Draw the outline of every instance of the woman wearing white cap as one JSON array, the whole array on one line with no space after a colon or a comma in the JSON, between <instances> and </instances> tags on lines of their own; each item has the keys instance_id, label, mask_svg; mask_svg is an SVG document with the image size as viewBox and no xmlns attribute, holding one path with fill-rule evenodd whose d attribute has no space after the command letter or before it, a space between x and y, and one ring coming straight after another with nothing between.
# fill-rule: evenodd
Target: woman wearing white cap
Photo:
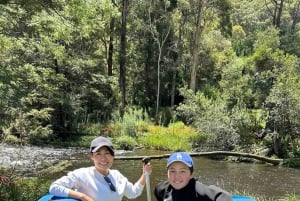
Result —
<instances>
[{"instance_id":1,"label":"woman wearing white cap","mask_svg":"<svg viewBox=\"0 0 300 201\"><path fill-rule=\"evenodd\" d=\"M152 170L149 162L147 165L143 164L143 173L137 182L133 184L117 170L113 169L110 169L113 163L114 157L114 150L113 145L110 140L101 136L93 140L90 147L90 157L94 164L94 166L77 169L68 173L67 175L60 178L52 183L50 187L49 192L55 196L75 198L84 201L121 201L124 196L130 199L140 196L143 190L145 183L145 173L151 174Z\"/></svg>"},{"instance_id":2,"label":"woman wearing white cap","mask_svg":"<svg viewBox=\"0 0 300 201\"><path fill-rule=\"evenodd\" d=\"M174 152L169 158L167 162L167 171L168 181L164 181L155 186L154 193L157 201L232 201L231 195L227 192L215 186L208 186L201 183L194 178L193 177L193 161L190 155L184 152Z\"/></svg>"}]
</instances>

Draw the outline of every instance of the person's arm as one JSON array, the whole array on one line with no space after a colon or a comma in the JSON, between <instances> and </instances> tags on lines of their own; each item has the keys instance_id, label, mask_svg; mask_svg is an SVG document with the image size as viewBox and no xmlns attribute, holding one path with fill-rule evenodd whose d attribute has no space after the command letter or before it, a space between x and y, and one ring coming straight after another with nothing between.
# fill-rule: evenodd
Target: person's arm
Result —
<instances>
[{"instance_id":1,"label":"person's arm","mask_svg":"<svg viewBox=\"0 0 300 201\"><path fill-rule=\"evenodd\" d=\"M134 183L132 183L118 171L114 171L116 180L118 180L122 181L126 183L125 185L124 194L127 198L132 199L133 199L141 195L143 190L146 183L146 178L145 173L148 172L148 174L151 174L152 170L150 163L146 165L143 164L142 170L143 172L139 179L133 184ZM116 174L117 173L119 174Z\"/></svg>"},{"instance_id":2,"label":"person's arm","mask_svg":"<svg viewBox=\"0 0 300 201\"><path fill-rule=\"evenodd\" d=\"M145 174L148 173L150 176L152 172L152 168L150 163L146 163L148 164L143 164L143 172L141 176L137 182L143 186L145 186L146 182L146 178Z\"/></svg>"},{"instance_id":3,"label":"person's arm","mask_svg":"<svg viewBox=\"0 0 300 201\"><path fill-rule=\"evenodd\" d=\"M50 185L49 192L54 195L56 196L63 197L69 197L78 199L82 201L94 201L91 197L84 193L74 190L78 188L77 184L80 182L80 177L82 177L82 173L86 175L83 177L87 179L86 172L87 174L87 169L78 169L68 173L68 174L56 180Z\"/></svg>"},{"instance_id":4,"label":"person's arm","mask_svg":"<svg viewBox=\"0 0 300 201\"><path fill-rule=\"evenodd\" d=\"M212 185L208 186L203 184L198 181L196 181L196 191L199 195L203 196L207 196L211 201L232 201L232 197L230 193L216 186Z\"/></svg>"},{"instance_id":5,"label":"person's arm","mask_svg":"<svg viewBox=\"0 0 300 201\"><path fill-rule=\"evenodd\" d=\"M75 191L71 189L68 194L69 195L68 197L74 198L78 199L82 201L94 201L92 198L85 194L77 191Z\"/></svg>"},{"instance_id":6,"label":"person's arm","mask_svg":"<svg viewBox=\"0 0 300 201\"><path fill-rule=\"evenodd\" d=\"M220 188L213 185L212 185L208 187L212 190L210 191L213 192L214 196L214 201L232 201L232 195L228 192Z\"/></svg>"},{"instance_id":7,"label":"person's arm","mask_svg":"<svg viewBox=\"0 0 300 201\"><path fill-rule=\"evenodd\" d=\"M73 190L71 186L72 186L72 181L71 183L67 177L68 176L61 177L63 178L58 179L51 184L48 192L56 196L63 197L69 197L78 199L84 201L95 201L87 195L83 193Z\"/></svg>"}]
</instances>

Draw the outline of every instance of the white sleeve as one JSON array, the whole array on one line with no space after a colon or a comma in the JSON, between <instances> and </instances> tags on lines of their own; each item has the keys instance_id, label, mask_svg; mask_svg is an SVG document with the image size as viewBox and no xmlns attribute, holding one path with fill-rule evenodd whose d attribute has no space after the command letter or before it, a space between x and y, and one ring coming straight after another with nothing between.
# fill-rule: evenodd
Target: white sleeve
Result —
<instances>
[{"instance_id":1,"label":"white sleeve","mask_svg":"<svg viewBox=\"0 0 300 201\"><path fill-rule=\"evenodd\" d=\"M88 179L88 175L87 177L89 170L86 168L81 168L76 170L75 170L68 173L67 176L64 176L58 179L51 184L49 190L50 193L56 196L65 197L66 197L69 195L69 191L72 189L73 190L79 189L80 187L81 179L82 177Z\"/></svg>"},{"instance_id":2,"label":"white sleeve","mask_svg":"<svg viewBox=\"0 0 300 201\"><path fill-rule=\"evenodd\" d=\"M143 190L144 186L138 182L137 182L133 185L134 184L127 180L126 188L125 193L125 194L127 198L132 199L137 197L141 195Z\"/></svg>"},{"instance_id":3,"label":"white sleeve","mask_svg":"<svg viewBox=\"0 0 300 201\"><path fill-rule=\"evenodd\" d=\"M55 195L55 196L66 197L68 196L69 192L73 187L73 183L71 179L67 176L63 176L55 181L51 184L49 189L49 193Z\"/></svg>"}]
</instances>

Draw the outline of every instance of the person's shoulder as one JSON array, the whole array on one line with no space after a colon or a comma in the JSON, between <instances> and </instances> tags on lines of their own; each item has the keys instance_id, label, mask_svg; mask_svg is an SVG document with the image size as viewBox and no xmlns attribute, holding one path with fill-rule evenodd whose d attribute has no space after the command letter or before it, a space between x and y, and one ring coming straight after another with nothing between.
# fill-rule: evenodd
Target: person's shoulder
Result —
<instances>
[{"instance_id":1,"label":"person's shoulder","mask_svg":"<svg viewBox=\"0 0 300 201\"><path fill-rule=\"evenodd\" d=\"M122 174L119 170L115 169L109 169L109 173L113 175L122 175Z\"/></svg>"},{"instance_id":2,"label":"person's shoulder","mask_svg":"<svg viewBox=\"0 0 300 201\"><path fill-rule=\"evenodd\" d=\"M215 191L217 189L214 189L207 185L202 183L201 182L196 180L195 183L195 189L197 193L201 195L205 195L209 192L211 191Z\"/></svg>"},{"instance_id":3,"label":"person's shoulder","mask_svg":"<svg viewBox=\"0 0 300 201\"><path fill-rule=\"evenodd\" d=\"M201 195L222 195L230 197L231 196L228 192L223 189L219 187L214 185L210 185L202 184L201 182L197 181L196 182L196 192L200 194Z\"/></svg>"},{"instance_id":4,"label":"person's shoulder","mask_svg":"<svg viewBox=\"0 0 300 201\"><path fill-rule=\"evenodd\" d=\"M223 192L227 192L225 190L217 186L213 185L210 185L207 187L216 191Z\"/></svg>"},{"instance_id":5,"label":"person's shoulder","mask_svg":"<svg viewBox=\"0 0 300 201\"><path fill-rule=\"evenodd\" d=\"M155 187L157 189L161 189L159 190L164 189L168 188L169 184L170 185L168 181L162 181L158 183Z\"/></svg>"},{"instance_id":6,"label":"person's shoulder","mask_svg":"<svg viewBox=\"0 0 300 201\"><path fill-rule=\"evenodd\" d=\"M93 167L81 167L83 168L79 168L72 171L69 173L80 174L93 172L95 168Z\"/></svg>"},{"instance_id":7,"label":"person's shoulder","mask_svg":"<svg viewBox=\"0 0 300 201\"><path fill-rule=\"evenodd\" d=\"M170 190L171 188L171 186L168 181L163 181L159 182L155 187L154 190L154 194L158 201L159 200L163 200Z\"/></svg>"},{"instance_id":8,"label":"person's shoulder","mask_svg":"<svg viewBox=\"0 0 300 201\"><path fill-rule=\"evenodd\" d=\"M208 185L204 184L197 180L195 180L195 184L196 188L200 189L203 188L208 188Z\"/></svg>"},{"instance_id":9,"label":"person's shoulder","mask_svg":"<svg viewBox=\"0 0 300 201\"><path fill-rule=\"evenodd\" d=\"M195 182L196 189L199 190L203 190L207 189L205 190L211 189L217 191L222 191L222 189L214 185L208 185L204 184L197 180Z\"/></svg>"},{"instance_id":10,"label":"person's shoulder","mask_svg":"<svg viewBox=\"0 0 300 201\"><path fill-rule=\"evenodd\" d=\"M119 178L125 178L125 177L119 170L115 169L110 169L109 172L110 175L112 175L112 177L117 178L121 179Z\"/></svg>"}]
</instances>

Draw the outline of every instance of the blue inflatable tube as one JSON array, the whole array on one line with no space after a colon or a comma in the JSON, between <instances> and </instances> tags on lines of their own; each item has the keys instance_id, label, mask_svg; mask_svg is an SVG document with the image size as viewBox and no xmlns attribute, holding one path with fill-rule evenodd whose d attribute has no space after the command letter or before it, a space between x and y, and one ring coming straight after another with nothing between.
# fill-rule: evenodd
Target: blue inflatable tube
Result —
<instances>
[{"instance_id":1,"label":"blue inflatable tube","mask_svg":"<svg viewBox=\"0 0 300 201\"><path fill-rule=\"evenodd\" d=\"M38 200L39 201L78 201L80 200L72 198L64 197L58 197L51 194L47 194L45 195Z\"/></svg>"},{"instance_id":2,"label":"blue inflatable tube","mask_svg":"<svg viewBox=\"0 0 300 201\"><path fill-rule=\"evenodd\" d=\"M233 195L232 198L233 201L257 201L255 199L250 197L238 195Z\"/></svg>"},{"instance_id":3,"label":"blue inflatable tube","mask_svg":"<svg viewBox=\"0 0 300 201\"><path fill-rule=\"evenodd\" d=\"M38 200L39 201L79 201L78 199L63 197L58 197L51 194L47 194L45 195ZM256 201L255 199L250 197L238 195L233 195L232 197L233 201Z\"/></svg>"}]
</instances>

